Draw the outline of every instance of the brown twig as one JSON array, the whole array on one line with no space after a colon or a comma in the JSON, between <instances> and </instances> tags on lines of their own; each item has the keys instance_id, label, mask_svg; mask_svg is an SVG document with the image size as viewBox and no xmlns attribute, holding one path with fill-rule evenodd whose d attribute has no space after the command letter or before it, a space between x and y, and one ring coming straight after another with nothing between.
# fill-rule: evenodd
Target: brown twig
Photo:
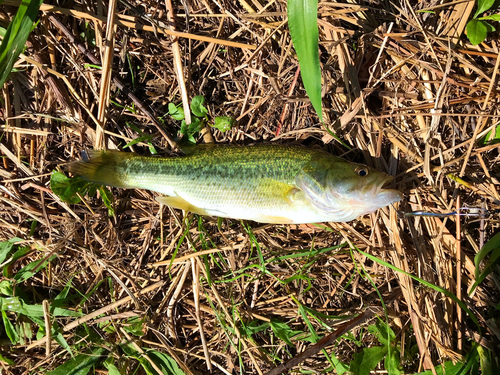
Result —
<instances>
[{"instance_id":1,"label":"brown twig","mask_svg":"<svg viewBox=\"0 0 500 375\"><path fill-rule=\"evenodd\" d=\"M266 375L278 375L291 369L322 350L331 344L340 337L371 318L382 311L382 308L378 306L370 307L355 318L341 325L332 333L324 337L315 344L311 346L301 353L283 364L266 373ZM391 293L391 295L387 298L385 303L389 303L393 301L401 295L401 290L398 288Z\"/></svg>"},{"instance_id":2,"label":"brown twig","mask_svg":"<svg viewBox=\"0 0 500 375\"><path fill-rule=\"evenodd\" d=\"M164 130L156 118L148 108L120 81L116 76L112 78L114 84L128 97L132 100L137 107L151 120L158 130L167 141L172 149L176 149L177 145L173 138L168 135ZM54 16L49 16L49 19L65 36L72 43L94 64L99 65L100 61L88 50L82 44L78 43L72 33L67 29L65 25Z\"/></svg>"}]
</instances>

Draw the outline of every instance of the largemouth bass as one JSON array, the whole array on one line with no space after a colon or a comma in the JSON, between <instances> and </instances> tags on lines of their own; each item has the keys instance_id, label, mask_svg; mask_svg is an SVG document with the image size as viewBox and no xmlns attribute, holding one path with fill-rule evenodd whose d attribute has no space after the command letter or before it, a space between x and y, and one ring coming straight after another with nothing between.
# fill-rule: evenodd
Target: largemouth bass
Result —
<instances>
[{"instance_id":1,"label":"largemouth bass","mask_svg":"<svg viewBox=\"0 0 500 375\"><path fill-rule=\"evenodd\" d=\"M88 160L78 161L70 164L69 169L72 173L92 182L122 188L138 188L151 190L167 195L156 198L159 202L169 206L203 215L252 220L257 222L283 224L293 223L346 222L401 200L402 195L399 191L382 188L392 177L361 164L353 163L321 151L300 147L273 145L259 145L250 147L228 146L198 147L185 156L175 157L150 157L118 151L94 152Z\"/></svg>"}]
</instances>

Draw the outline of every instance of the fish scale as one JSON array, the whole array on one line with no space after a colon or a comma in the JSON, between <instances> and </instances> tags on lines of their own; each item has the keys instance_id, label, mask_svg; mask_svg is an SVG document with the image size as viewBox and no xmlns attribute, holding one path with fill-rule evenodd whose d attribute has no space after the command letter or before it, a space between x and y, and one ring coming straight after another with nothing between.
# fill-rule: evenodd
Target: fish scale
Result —
<instances>
[{"instance_id":1,"label":"fish scale","mask_svg":"<svg viewBox=\"0 0 500 375\"><path fill-rule=\"evenodd\" d=\"M400 200L402 193L381 188L391 177L363 165L350 162L321 151L302 147L272 145L242 146L210 146L198 147L179 157L149 157L117 151L93 152L90 159L71 163L69 169L74 174L96 183L123 188L138 188L151 190L167 195L156 199L172 207L207 215L252 220L265 223L308 223L328 221L347 221Z\"/></svg>"}]
</instances>

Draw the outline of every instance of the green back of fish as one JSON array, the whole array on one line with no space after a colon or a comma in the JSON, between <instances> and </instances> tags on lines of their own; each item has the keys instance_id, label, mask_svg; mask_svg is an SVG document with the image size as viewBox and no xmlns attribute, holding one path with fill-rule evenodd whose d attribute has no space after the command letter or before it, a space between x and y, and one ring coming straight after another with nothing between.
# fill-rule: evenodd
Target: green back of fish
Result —
<instances>
[{"instance_id":1,"label":"green back of fish","mask_svg":"<svg viewBox=\"0 0 500 375\"><path fill-rule=\"evenodd\" d=\"M322 152L299 147L292 147L268 145L249 147L223 146L214 147L198 147L185 156L175 157L147 157L129 153L111 151L94 153L88 161L77 162L70 165L70 171L91 181L106 185L127 188L143 188L163 192L168 189L165 185L171 184L175 185L187 181L192 184L201 184L197 188L211 188L222 183L239 187L259 184L264 180L270 180L288 184L293 184L295 177L312 159L335 158Z\"/></svg>"}]
</instances>

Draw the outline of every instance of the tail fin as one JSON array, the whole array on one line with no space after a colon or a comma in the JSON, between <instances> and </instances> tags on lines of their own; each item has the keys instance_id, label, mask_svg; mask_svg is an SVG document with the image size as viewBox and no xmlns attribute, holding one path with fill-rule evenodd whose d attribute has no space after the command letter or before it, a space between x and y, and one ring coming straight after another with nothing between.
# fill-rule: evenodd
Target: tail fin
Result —
<instances>
[{"instance_id":1,"label":"tail fin","mask_svg":"<svg viewBox=\"0 0 500 375\"><path fill-rule=\"evenodd\" d=\"M68 166L69 171L76 176L79 176L86 180L104 185L123 188L127 188L131 187L126 184L122 170L124 165L123 163L130 159L137 157L137 154L115 151L91 151L89 157L83 156L82 160L70 163Z\"/></svg>"}]
</instances>

